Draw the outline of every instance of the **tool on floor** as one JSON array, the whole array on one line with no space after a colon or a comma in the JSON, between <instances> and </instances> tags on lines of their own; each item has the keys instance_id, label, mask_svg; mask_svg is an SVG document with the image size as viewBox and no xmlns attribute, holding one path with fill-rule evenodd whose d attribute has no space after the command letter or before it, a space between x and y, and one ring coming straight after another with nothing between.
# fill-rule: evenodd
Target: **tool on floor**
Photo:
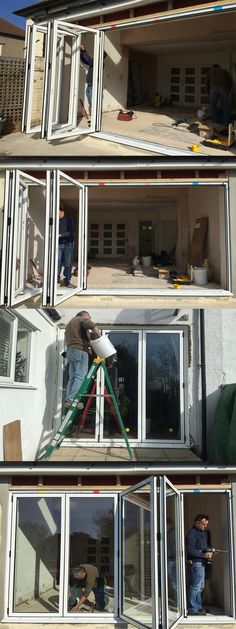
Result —
<instances>
[{"instance_id":1,"label":"tool on floor","mask_svg":"<svg viewBox=\"0 0 236 629\"><path fill-rule=\"evenodd\" d=\"M108 372L105 359L103 358L95 358L77 394L71 404L62 422L52 440L41 457L39 458L47 459L57 447L59 448L63 440L69 432L81 404L81 401L84 396L88 397L87 403L82 411L78 427L78 432L82 429L85 423L87 417L87 413L95 390L94 385L96 381L97 374L99 369L102 369L104 373L104 383L105 385L104 396L108 402L113 414L116 414L118 424L125 441L130 460L133 461L134 459L129 443L122 418L120 412L117 400L114 393Z\"/></svg>"}]
</instances>

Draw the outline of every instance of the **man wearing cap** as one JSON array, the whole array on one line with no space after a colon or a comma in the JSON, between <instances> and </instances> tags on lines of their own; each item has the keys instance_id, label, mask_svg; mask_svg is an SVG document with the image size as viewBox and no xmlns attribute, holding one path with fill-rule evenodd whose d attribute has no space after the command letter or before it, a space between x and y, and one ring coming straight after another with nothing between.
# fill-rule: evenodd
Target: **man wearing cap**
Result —
<instances>
[{"instance_id":1,"label":"man wearing cap","mask_svg":"<svg viewBox=\"0 0 236 629\"><path fill-rule=\"evenodd\" d=\"M72 571L72 576L70 580L69 602L68 604L69 612L78 612L85 603L87 603L91 606L92 602L94 602L94 593L93 596L93 601L90 600L90 595L94 588L96 588L96 585L99 574L97 567L91 564L85 564L75 567Z\"/></svg>"},{"instance_id":2,"label":"man wearing cap","mask_svg":"<svg viewBox=\"0 0 236 629\"><path fill-rule=\"evenodd\" d=\"M66 327L65 334L65 340L67 347L67 351L66 353L69 366L69 378L67 388L65 407L67 409L71 404L82 384L88 372L88 356L90 352L90 332L92 332L94 338L100 337L100 332L95 323L92 321L89 313L85 311L80 311L77 315L70 320Z\"/></svg>"}]
</instances>

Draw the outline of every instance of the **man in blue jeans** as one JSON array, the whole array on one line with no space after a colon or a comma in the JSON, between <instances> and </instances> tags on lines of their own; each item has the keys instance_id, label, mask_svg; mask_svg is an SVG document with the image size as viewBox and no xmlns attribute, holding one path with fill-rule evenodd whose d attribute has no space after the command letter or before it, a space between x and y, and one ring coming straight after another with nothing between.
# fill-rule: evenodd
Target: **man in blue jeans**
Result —
<instances>
[{"instance_id":1,"label":"man in blue jeans","mask_svg":"<svg viewBox=\"0 0 236 629\"><path fill-rule=\"evenodd\" d=\"M202 606L202 594L205 584L205 570L206 560L212 559L213 552L207 550L208 546L208 535L207 530L209 518L206 514L200 514L195 517L193 526L186 536L186 549L187 557L188 579L187 593L188 603L188 614L193 615L204 615L207 613Z\"/></svg>"},{"instance_id":2,"label":"man in blue jeans","mask_svg":"<svg viewBox=\"0 0 236 629\"><path fill-rule=\"evenodd\" d=\"M77 315L70 320L66 327L65 334L65 340L67 347L67 358L69 366L69 378L67 386L67 390L65 408L69 408L69 407L80 388L88 372L88 361L90 350L90 332L92 332L94 338L100 337L100 332L95 323L92 321L89 313L85 311L80 311Z\"/></svg>"},{"instance_id":3,"label":"man in blue jeans","mask_svg":"<svg viewBox=\"0 0 236 629\"><path fill-rule=\"evenodd\" d=\"M72 273L72 267L74 244L74 226L73 221L70 217L66 217L63 209L59 208L59 232L58 255L58 268L57 272L58 278L58 283L68 287L72 287L70 282ZM64 281L61 280L61 272L63 263L64 265Z\"/></svg>"},{"instance_id":4,"label":"man in blue jeans","mask_svg":"<svg viewBox=\"0 0 236 629\"><path fill-rule=\"evenodd\" d=\"M227 126L230 122L230 107L229 103L230 93L233 85L231 76L228 71L222 68L218 64L214 64L206 76L206 89L210 97L211 114L213 122Z\"/></svg>"}]
</instances>

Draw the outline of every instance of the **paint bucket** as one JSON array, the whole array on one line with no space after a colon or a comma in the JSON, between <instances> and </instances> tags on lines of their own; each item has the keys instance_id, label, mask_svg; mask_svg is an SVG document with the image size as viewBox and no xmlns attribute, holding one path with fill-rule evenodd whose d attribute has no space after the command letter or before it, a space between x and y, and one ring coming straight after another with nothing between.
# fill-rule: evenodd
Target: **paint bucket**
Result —
<instances>
[{"instance_id":1,"label":"paint bucket","mask_svg":"<svg viewBox=\"0 0 236 629\"><path fill-rule=\"evenodd\" d=\"M91 340L90 343L91 347L98 357L103 358L107 358L115 354L116 354L116 349L115 349L107 335L104 335L98 338L99 339Z\"/></svg>"},{"instance_id":2,"label":"paint bucket","mask_svg":"<svg viewBox=\"0 0 236 629\"><path fill-rule=\"evenodd\" d=\"M207 276L207 269L203 267L194 267L193 272L193 278L194 284L199 285L205 285L208 283Z\"/></svg>"},{"instance_id":3,"label":"paint bucket","mask_svg":"<svg viewBox=\"0 0 236 629\"><path fill-rule=\"evenodd\" d=\"M143 256L142 259L142 263L144 267L150 267L151 265L151 256Z\"/></svg>"}]
</instances>

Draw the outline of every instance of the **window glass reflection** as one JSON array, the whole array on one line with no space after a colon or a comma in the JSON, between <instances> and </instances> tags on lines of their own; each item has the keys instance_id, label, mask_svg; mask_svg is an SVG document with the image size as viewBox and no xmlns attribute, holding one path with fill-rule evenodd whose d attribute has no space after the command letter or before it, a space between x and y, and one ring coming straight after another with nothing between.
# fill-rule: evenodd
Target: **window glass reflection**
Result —
<instances>
[{"instance_id":1,"label":"window glass reflection","mask_svg":"<svg viewBox=\"0 0 236 629\"><path fill-rule=\"evenodd\" d=\"M17 522L15 552L15 562L13 604L13 611L19 613L50 613L54 614L58 612L59 599L60 565L61 521L61 498L41 498L18 498L17 503Z\"/></svg>"}]
</instances>

